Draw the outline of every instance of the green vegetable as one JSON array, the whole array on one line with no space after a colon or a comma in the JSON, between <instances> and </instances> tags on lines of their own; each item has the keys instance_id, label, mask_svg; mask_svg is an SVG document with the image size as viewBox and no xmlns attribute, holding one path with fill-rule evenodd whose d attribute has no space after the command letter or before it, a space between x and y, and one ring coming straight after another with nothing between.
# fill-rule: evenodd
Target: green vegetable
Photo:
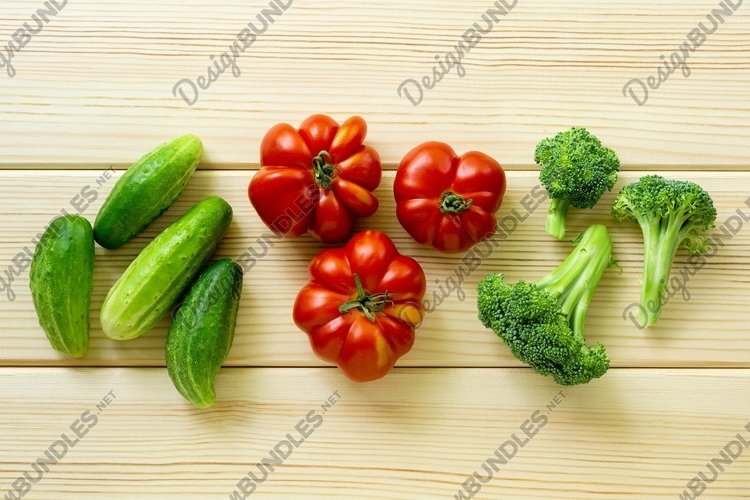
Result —
<instances>
[{"instance_id":1,"label":"green vegetable","mask_svg":"<svg viewBox=\"0 0 750 500\"><path fill-rule=\"evenodd\" d=\"M541 374L552 376L556 382L562 385L584 384L607 373L609 360L601 343L590 349L585 343L584 330L586 316L594 291L604 272L612 263L612 241L605 226L593 225L578 238L576 248L556 269L535 283L521 282L506 284L502 274L492 274L484 278L478 286L478 305L479 317L483 324L494 331L508 345L515 356Z\"/></svg>"},{"instance_id":2,"label":"green vegetable","mask_svg":"<svg viewBox=\"0 0 750 500\"><path fill-rule=\"evenodd\" d=\"M91 225L86 219L78 216L64 216L54 220L45 232L37 245L30 269L30 287L34 304L40 324L54 349L74 357L82 357L87 351L89 340L89 312L93 282L94 252L94 240Z\"/></svg>"},{"instance_id":3,"label":"green vegetable","mask_svg":"<svg viewBox=\"0 0 750 500\"><path fill-rule=\"evenodd\" d=\"M199 408L206 408L212 405L216 399L214 381L231 348L234 336L243 276L241 267L230 259L221 259L210 266L197 278L177 312L169 331L166 346L166 360L169 376L180 393L189 401Z\"/></svg>"},{"instance_id":4,"label":"green vegetable","mask_svg":"<svg viewBox=\"0 0 750 500\"><path fill-rule=\"evenodd\" d=\"M204 263L210 258L232 219L232 210L228 203L219 197L209 197L198 203L151 242L130 265L108 293L101 310L100 321L105 334L114 340L125 340L138 337L155 326L174 305L193 280Z\"/></svg>"},{"instance_id":5,"label":"green vegetable","mask_svg":"<svg viewBox=\"0 0 750 500\"><path fill-rule=\"evenodd\" d=\"M684 246L693 256L705 253L710 247L703 233L713 227L718 213L709 194L697 184L688 181L670 180L652 174L624 187L616 198L612 211L614 218L619 221L628 220L637 222L642 230L644 242L644 268L643 272L640 315L641 325L652 326L657 322L660 316L672 264L678 249Z\"/></svg>"},{"instance_id":6,"label":"green vegetable","mask_svg":"<svg viewBox=\"0 0 750 500\"><path fill-rule=\"evenodd\" d=\"M203 149L202 143L197 136L188 134L161 145L129 167L127 171L118 181L99 212L94 225L95 240L102 246L108 249L115 249L119 248L136 236L168 208L169 208L187 185L199 162Z\"/></svg>"},{"instance_id":7,"label":"green vegetable","mask_svg":"<svg viewBox=\"0 0 750 500\"><path fill-rule=\"evenodd\" d=\"M542 140L536 148L535 160L541 167L540 180L549 193L550 205L546 222L546 232L560 240L565 236L568 211L571 206L578 208L592 208L606 191L610 191L616 182L620 164L617 154L612 150L602 145L599 139L583 128L572 128L553 137Z\"/></svg>"}]
</instances>

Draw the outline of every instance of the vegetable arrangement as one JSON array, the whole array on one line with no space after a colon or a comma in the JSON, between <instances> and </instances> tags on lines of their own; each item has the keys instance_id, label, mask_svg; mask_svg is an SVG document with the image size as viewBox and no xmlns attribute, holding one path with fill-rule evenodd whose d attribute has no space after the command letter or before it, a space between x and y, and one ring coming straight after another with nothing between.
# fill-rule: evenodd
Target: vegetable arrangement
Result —
<instances>
[{"instance_id":1,"label":"vegetable arrangement","mask_svg":"<svg viewBox=\"0 0 750 500\"><path fill-rule=\"evenodd\" d=\"M577 238L577 248L558 268L534 284L520 282L512 286L504 283L502 274L489 275L478 286L478 308L480 320L506 342L515 356L543 375L550 375L561 385L583 384L603 375L609 369L609 360L601 343L593 348L586 346L583 331L586 313L595 289L605 269L612 263L612 242L604 225L594 225ZM693 182L668 180L658 176L647 176L623 188L615 202L611 212L616 220L636 220L644 233L644 272L641 310L646 312L643 324L654 325L659 316L672 262L681 244L694 254L706 252L708 244L701 234L715 224L716 212L709 194ZM535 158L541 165L540 179L550 192L551 205L547 220L547 232L559 239L564 235L568 207L592 208L603 194L614 186L619 165L618 157L585 129L574 128L539 143Z\"/></svg>"},{"instance_id":2,"label":"vegetable arrangement","mask_svg":"<svg viewBox=\"0 0 750 500\"><path fill-rule=\"evenodd\" d=\"M179 391L198 407L206 407L214 402L213 380L228 352L233 339L239 295L233 292L231 300L226 297L227 291L221 280L213 279L214 274L230 275L232 291L241 285L241 268L232 262L229 271L225 262L210 268L197 280L193 280L215 250L232 219L232 209L226 201L218 197L209 197L195 205L144 248L109 291L100 311L100 322L106 337L117 340L134 339L151 329L170 311L186 291L187 299L179 311L167 345L167 362L169 373ZM119 248L141 232L173 203L188 183L198 164L203 150L201 141L195 135L186 135L156 148L130 167L117 183L99 212L93 231L89 222L81 217L60 218L53 222L42 237L32 260L30 286L39 321L54 348L71 356L82 357L87 350L89 338L89 309L93 284L94 240L107 249ZM200 305L196 321L186 322L186 312ZM217 305L210 305L211 298L217 298ZM202 310L207 303L209 311Z\"/></svg>"},{"instance_id":3,"label":"vegetable arrangement","mask_svg":"<svg viewBox=\"0 0 750 500\"><path fill-rule=\"evenodd\" d=\"M368 127L362 117L351 117L340 125L327 115L313 115L297 129L287 124L274 125L264 137L260 149L261 167L248 186L248 197L263 222L277 234L292 238L308 233L322 243L345 243L319 252L308 265L309 281L299 292L293 306L294 323L307 335L313 351L323 360L336 364L347 377L360 383L384 377L414 345L416 328L422 323L427 279L419 262L400 253L390 238L378 230L364 230L350 237L356 220L374 215L380 205L374 193L383 176L377 150L364 143ZM231 223L233 211L226 201L213 195L196 204L146 245L108 292L99 318L106 337L117 340L134 339L150 330L172 310L176 309L165 345L166 369L177 391L198 408L210 407L216 400L214 381L232 346L243 285L242 267L226 258L205 267ZM31 265L30 286L40 324L54 349L74 357L84 356L89 343L89 310L93 285L94 241L113 251L133 239L175 202L197 168L204 147L195 135L187 135L160 146L133 164L118 182L100 210L93 228L85 218L68 216L54 220L40 240ZM562 385L584 384L605 374L611 364L602 344L588 345L583 334L586 315L597 285L613 262L613 244L606 226L594 224L574 240L575 248L557 268L535 282L506 283L502 273L491 273L478 284L478 315L481 322L503 340L519 360ZM414 240L448 254L464 252L494 234L506 187L506 175L498 162L479 151L458 156L445 142L427 142L409 151L399 165L393 187L398 221ZM642 306L644 324L653 325L658 320L673 260L680 246L697 255L708 250L703 233L712 227L717 216L710 195L695 183L648 176L623 188L611 209L616 221L633 220L641 226L644 242ZM551 196L545 231L559 240L564 238L569 207L591 208L615 185L620 164L617 155L584 128L572 128L540 142L534 156L540 167L540 180Z\"/></svg>"}]
</instances>

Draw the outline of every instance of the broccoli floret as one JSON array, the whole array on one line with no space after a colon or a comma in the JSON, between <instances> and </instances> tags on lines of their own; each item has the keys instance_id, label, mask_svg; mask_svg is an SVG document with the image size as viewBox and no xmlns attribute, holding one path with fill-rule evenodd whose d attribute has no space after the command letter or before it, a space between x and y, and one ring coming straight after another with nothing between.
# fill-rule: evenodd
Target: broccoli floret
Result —
<instances>
[{"instance_id":1,"label":"broccoli floret","mask_svg":"<svg viewBox=\"0 0 750 500\"><path fill-rule=\"evenodd\" d=\"M583 208L592 208L606 191L610 191L616 182L620 164L617 154L612 150L602 145L599 139L583 128L573 128L543 140L536 146L535 161L540 167L540 181L549 193L550 205L546 222L546 232L560 240L565 236L567 215L570 207Z\"/></svg>"},{"instance_id":2,"label":"broccoli floret","mask_svg":"<svg viewBox=\"0 0 750 500\"><path fill-rule=\"evenodd\" d=\"M492 274L484 278L478 286L478 306L479 318L485 326L493 330L510 348L513 355L542 375L552 376L557 383L563 385L583 384L602 376L610 367L604 346L600 344L590 348L585 344L584 327L586 316L594 291L604 272L612 263L612 241L605 226L593 225L577 239L577 245L570 255L553 271L535 283L520 281L513 284L506 284L502 274Z\"/></svg>"},{"instance_id":3,"label":"broccoli floret","mask_svg":"<svg viewBox=\"0 0 750 500\"><path fill-rule=\"evenodd\" d=\"M703 234L714 226L717 215L711 196L702 188L693 182L667 179L652 174L624 187L614 202L612 213L616 221L631 220L640 224L644 241L644 262L640 314L641 325L653 326L660 316L672 264L678 249L684 246L693 256L705 253L710 247Z\"/></svg>"}]
</instances>

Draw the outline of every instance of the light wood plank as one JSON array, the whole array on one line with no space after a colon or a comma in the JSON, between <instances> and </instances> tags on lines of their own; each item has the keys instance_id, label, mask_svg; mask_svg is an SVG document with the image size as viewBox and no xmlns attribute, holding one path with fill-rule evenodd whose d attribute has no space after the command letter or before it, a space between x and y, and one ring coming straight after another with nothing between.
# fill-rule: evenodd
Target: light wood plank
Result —
<instances>
[{"instance_id":1,"label":"light wood plank","mask_svg":"<svg viewBox=\"0 0 750 500\"><path fill-rule=\"evenodd\" d=\"M750 387L747 370L616 370L590 385L565 389L556 408L545 408L561 388L525 369L400 369L377 383L357 386L332 369L225 369L218 378L219 404L207 411L195 410L179 398L163 369L112 369L0 368L0 396L5 404L0 416L0 483L6 488L64 432L73 437L68 426L112 391L116 398L98 416L98 423L33 488L29 498L227 498L239 480L288 433L297 438L296 425L311 409L322 415L320 404L336 390L340 397L315 430L250 498L352 498L383 499L454 498L462 482L514 433L536 409L548 413L548 424L538 424L539 432L485 485L479 498L677 498L687 484L738 433L749 438ZM750 462L742 455L708 488L706 498L745 498Z\"/></svg>"},{"instance_id":2,"label":"light wood plank","mask_svg":"<svg viewBox=\"0 0 750 500\"><path fill-rule=\"evenodd\" d=\"M591 342L601 341L607 346L614 366L629 367L698 366L713 367L750 367L750 339L747 335L750 270L745 260L750 246L750 228L745 227L688 283L689 303L676 296L666 307L659 325L647 334L622 317L625 306L638 300L643 241L635 224L616 225L607 214L614 194L610 193L592 213L572 212L570 238L591 223L601 222L610 226L621 271L610 269L598 289L588 317L587 336ZM92 311L92 337L90 353L81 362L64 358L52 350L37 323L28 288L27 271L13 284L18 297L13 303L0 296L0 316L3 320L3 341L0 362L5 365L162 365L166 322L140 339L123 343L106 339L99 328L98 310L107 291L138 252L151 238L198 200L213 193L225 197L235 209L235 219L217 255L235 258L249 248L261 254L264 247L256 240L267 231L247 201L244 187L252 174L245 172L199 172L178 202L148 230L120 251L111 252L98 248ZM543 230L546 203L541 205L465 282L466 301L460 302L455 293L425 319L413 350L401 360L401 366L518 366L506 347L475 318L475 283L489 272L504 271L510 279L537 279L557 265L572 248L568 243L553 241ZM235 344L227 363L237 366L315 366L321 364L310 350L305 336L293 325L291 310L295 295L306 281L306 264L322 246L306 237L277 242L246 276ZM45 172L9 171L0 173L0 225L5 233L0 246L0 272L49 220L65 206L87 184L94 184L100 172ZM391 191L392 174L387 174L379 193L383 208L369 220L360 222L359 227L380 228L392 236L402 251L422 262L429 279L428 297L454 272L458 259L415 244L396 221ZM750 173L694 173L687 176L703 185L715 198L721 222L738 209L750 214L747 199L750 192ZM500 215L507 218L513 208L523 218L520 201L537 183L536 172L512 172L509 176L509 190ZM99 199L84 212L91 221L113 182L103 185ZM636 180L638 173L623 174L620 184ZM680 253L675 268L684 267L687 256Z\"/></svg>"},{"instance_id":3,"label":"light wood plank","mask_svg":"<svg viewBox=\"0 0 750 500\"><path fill-rule=\"evenodd\" d=\"M199 199L214 193L225 197L235 209L235 220L216 256L237 257L267 231L246 201L245 186L258 166L258 143L268 127L282 120L297 124L311 113L325 112L340 120L359 113L370 123L368 139L392 171L407 150L425 140L445 140L461 152L477 148L497 158L509 171L509 191L500 216L507 216L537 183L532 151L541 138L573 125L587 126L618 152L627 171L619 184L634 180L644 171L665 170L700 183L714 195L721 223L739 208L750 217L750 74L748 70L750 11L745 4L689 60L692 76L672 75L642 108L621 94L626 81L654 74L661 55L670 55L719 1L522 0L465 59L466 77L451 72L416 108L396 93L401 81L431 73L435 56L449 52L494 0L385 2L377 0L297 0L238 62L241 78L224 75L190 108L171 94L176 80L197 77L270 0L162 0L74 0L13 61L19 74L11 80L0 67L0 275L30 239L86 185L94 185L104 167L123 168L157 144L187 131L201 135L207 149L201 169L181 199L147 231L118 253L97 249L91 349L85 360L73 361L54 353L37 324L24 271L13 284L18 297L11 303L0 289L0 435L0 497L47 448L108 393L116 396L87 435L24 498L78 499L125 498L228 498L238 481L311 411L337 390L340 400L324 414L323 424L259 487L252 498L452 499L468 476L519 429L535 410L543 410L561 388L517 363L505 346L478 322L474 308L476 282L488 272L504 271L510 279L539 277L557 264L571 248L544 235L545 204L540 205L464 283L465 302L453 295L425 320L414 348L384 380L356 385L331 366L324 368L290 318L293 297L306 280L306 263L322 246L308 238L276 243L247 276L234 348L217 381L219 403L209 411L196 411L176 393L162 364L166 321L142 339L122 344L103 337L97 313L107 290L143 246ZM607 345L614 366L604 378L567 390L542 430L482 490L477 498L548 499L677 498L696 474L738 433L750 441L750 309L750 230L744 226L689 283L690 301L675 296L655 329L643 333L621 316L625 307L638 299L642 239L636 226L614 224L608 214L612 193L592 212L571 214L571 235L597 221L611 227L621 270L610 270L598 290L587 324L587 338ZM389 173L380 189L381 211L358 226L384 229L403 251L422 262L431 281L429 293L456 268L457 259L414 244L395 220ZM705 498L746 498L750 466L746 450L704 493ZM43 0L4 0L0 17L0 50ZM91 221L115 180L107 180L84 213Z\"/></svg>"},{"instance_id":4,"label":"light wood plank","mask_svg":"<svg viewBox=\"0 0 750 500\"><path fill-rule=\"evenodd\" d=\"M188 131L200 134L207 146L204 168L246 167L258 162L258 143L267 129L281 120L297 124L311 113L326 112L341 120L352 114L365 115L370 125L369 139L391 169L411 147L428 139L448 140L459 150L480 149L512 168L524 168L533 163L533 147L542 137L573 125L588 126L619 152L627 168L697 166L744 170L750 153L750 125L746 119L750 100L750 74L747 70L750 10L743 6L689 58L690 79L676 72L640 107L621 93L627 81L655 74L662 54L668 57L719 2L712 0L681 0L614 2L607 0L556 2L522 0L464 59L467 75L461 79L452 71L415 107L396 93L403 80L431 74L436 55L444 57L492 4L490 0L386 2L380 0L295 2L239 60L240 78L225 74L190 107L171 94L179 79L205 74L211 57L227 50L242 27L268 5L268 0L230 0L218 4L199 0L116 0L112 1L80 0L70 3L13 59L18 74L12 80L0 69L0 102L5 116L0 126L0 163L6 167L64 165L76 168L127 164L162 141ZM4 0L0 38L4 43L43 2Z\"/></svg>"}]
</instances>

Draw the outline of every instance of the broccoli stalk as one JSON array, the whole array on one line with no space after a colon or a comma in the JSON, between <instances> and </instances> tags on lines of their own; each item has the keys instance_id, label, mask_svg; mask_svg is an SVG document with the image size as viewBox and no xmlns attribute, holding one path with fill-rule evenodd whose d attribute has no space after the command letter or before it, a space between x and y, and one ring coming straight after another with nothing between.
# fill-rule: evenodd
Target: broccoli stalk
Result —
<instances>
[{"instance_id":1,"label":"broccoli stalk","mask_svg":"<svg viewBox=\"0 0 750 500\"><path fill-rule=\"evenodd\" d=\"M682 224L676 214L670 214L666 220L661 220L655 217L637 217L639 225L643 228L644 250L644 261L641 298L641 302L644 306L640 311L640 325L651 326L658 322L661 312L662 297L671 271L671 265L675 258L682 239L679 235L679 231Z\"/></svg>"},{"instance_id":2,"label":"broccoli stalk","mask_svg":"<svg viewBox=\"0 0 750 500\"><path fill-rule=\"evenodd\" d=\"M572 205L567 199L551 198L547 217L545 223L545 230L548 234L553 236L558 239L562 239L566 232L566 223L570 206Z\"/></svg>"},{"instance_id":3,"label":"broccoli stalk","mask_svg":"<svg viewBox=\"0 0 750 500\"><path fill-rule=\"evenodd\" d=\"M592 208L599 200L605 191L610 191L616 182L620 164L618 157L614 151L602 145L599 139L583 128L572 128L553 137L542 140L536 148L535 160L540 166L540 180L549 193L550 205L546 222L546 232L560 240L564 237L569 208Z\"/></svg>"},{"instance_id":4,"label":"broccoli stalk","mask_svg":"<svg viewBox=\"0 0 750 500\"><path fill-rule=\"evenodd\" d=\"M610 367L604 346L587 347L584 332L586 316L594 291L606 269L612 264L612 241L605 225L593 225L576 240L577 246L557 268L535 283L520 281L513 284L506 284L502 274L492 274L484 278L478 286L478 306L479 318L485 326L493 330L510 348L513 354L540 374L552 376L560 385L583 384L602 376Z\"/></svg>"},{"instance_id":5,"label":"broccoli stalk","mask_svg":"<svg viewBox=\"0 0 750 500\"><path fill-rule=\"evenodd\" d=\"M637 222L641 228L644 242L644 258L640 314L640 325L653 326L660 317L672 265L679 248L684 247L693 255L705 253L710 246L702 234L714 225L717 213L710 195L698 185L690 181L668 180L652 174L624 187L616 199L612 211L614 218L619 221L630 220Z\"/></svg>"}]
</instances>

